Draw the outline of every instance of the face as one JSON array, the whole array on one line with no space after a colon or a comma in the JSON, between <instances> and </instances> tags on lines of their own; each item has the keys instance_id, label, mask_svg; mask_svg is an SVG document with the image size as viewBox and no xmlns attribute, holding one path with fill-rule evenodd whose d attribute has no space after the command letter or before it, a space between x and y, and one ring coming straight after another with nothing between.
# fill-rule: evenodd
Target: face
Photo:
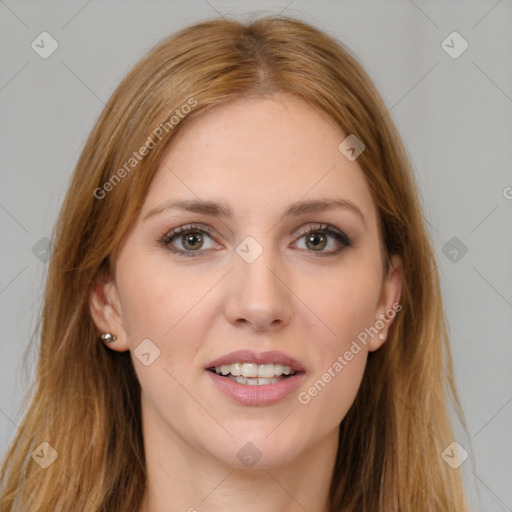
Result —
<instances>
[{"instance_id":1,"label":"face","mask_svg":"<svg viewBox=\"0 0 512 512\"><path fill-rule=\"evenodd\" d=\"M116 272L110 281L96 284L91 301L91 312L99 330L117 335L111 350L130 350L142 391L143 422L154 438L171 439L204 455L240 468L245 463L239 452L250 441L261 456L259 467L274 467L297 459L325 439L335 440L338 428L355 398L363 376L368 352L380 348L392 323L389 312L400 298L401 272L396 257L390 273L383 275L383 252L377 224L377 211L358 161L349 161L337 148L346 137L329 119L299 100L285 95L264 99L243 99L197 118L173 142L155 176L139 216L116 254ZM261 381L260 387L209 371L214 361L238 350L250 351L223 361L249 364L223 368L250 376L259 368L261 377L279 381ZM295 368L295 375L275 377L286 365ZM197 201L212 203L198 208ZM273 367L255 364L274 363Z\"/></svg>"}]
</instances>

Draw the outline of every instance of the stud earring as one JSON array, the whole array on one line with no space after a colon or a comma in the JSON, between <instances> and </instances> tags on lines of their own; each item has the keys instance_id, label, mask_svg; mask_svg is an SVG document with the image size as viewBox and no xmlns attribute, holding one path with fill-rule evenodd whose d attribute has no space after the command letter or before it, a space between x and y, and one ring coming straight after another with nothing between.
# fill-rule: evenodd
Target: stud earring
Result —
<instances>
[{"instance_id":1,"label":"stud earring","mask_svg":"<svg viewBox=\"0 0 512 512\"><path fill-rule=\"evenodd\" d=\"M116 336L113 335L109 333L103 333L105 334L101 334L101 340L106 344L108 344L116 340Z\"/></svg>"},{"instance_id":2,"label":"stud earring","mask_svg":"<svg viewBox=\"0 0 512 512\"><path fill-rule=\"evenodd\" d=\"M378 335L378 336L380 340L384 340L385 338L385 334L381 333Z\"/></svg>"}]
</instances>

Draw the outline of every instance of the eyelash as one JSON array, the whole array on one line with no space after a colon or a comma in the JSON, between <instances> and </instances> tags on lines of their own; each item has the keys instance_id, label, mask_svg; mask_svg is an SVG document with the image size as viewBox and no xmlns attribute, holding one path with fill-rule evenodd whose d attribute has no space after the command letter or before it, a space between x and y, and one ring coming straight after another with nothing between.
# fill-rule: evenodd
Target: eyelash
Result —
<instances>
[{"instance_id":1,"label":"eyelash","mask_svg":"<svg viewBox=\"0 0 512 512\"><path fill-rule=\"evenodd\" d=\"M173 253L185 257L197 257L206 251L199 250L195 251L183 250L174 248L170 245L172 241L185 233L194 232L206 233L211 238L212 230L206 226L201 226L194 224L189 224L174 229L164 235L158 242L160 244ZM321 257L335 256L345 248L352 247L354 241L341 231L335 230L328 224L311 224L299 232L298 240L312 233L321 233L330 236L343 244L343 247L331 252L323 252L309 251Z\"/></svg>"}]
</instances>

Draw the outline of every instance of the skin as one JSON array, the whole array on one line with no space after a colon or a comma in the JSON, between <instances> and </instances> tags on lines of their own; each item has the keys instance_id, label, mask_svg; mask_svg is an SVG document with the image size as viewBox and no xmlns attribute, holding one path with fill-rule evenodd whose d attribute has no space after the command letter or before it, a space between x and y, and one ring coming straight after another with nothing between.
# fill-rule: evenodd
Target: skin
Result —
<instances>
[{"instance_id":1,"label":"skin","mask_svg":"<svg viewBox=\"0 0 512 512\"><path fill-rule=\"evenodd\" d=\"M401 261L393 256L390 273L383 274L383 249L377 222L377 211L358 161L349 161L337 148L346 136L329 118L296 98L277 94L271 98L237 100L198 118L173 141L152 183L140 213L117 252L115 276L97 282L91 295L91 314L99 330L116 334L117 340L107 346L114 351L130 350L142 391L142 422L149 482L141 512L197 511L325 511L338 442L338 427L355 399L365 368L368 351L378 350L385 340L370 336L367 345L307 404L298 403L297 392L270 406L244 406L221 394L204 370L210 361L237 349L281 350L306 365L306 379L298 392L306 390L349 349L357 335L399 301L402 279ZM144 219L148 213L166 201L178 199L212 200L229 204L235 213L232 219L177 210L165 210ZM346 208L283 218L283 211L295 201L337 197L352 201L361 211L365 220ZM203 252L193 259L174 254L157 241L172 229L192 223L212 228L212 233L187 245L188 236L178 236L169 246ZM318 250L303 234L311 223L316 230L324 223L347 234L354 242L350 248L330 236L321 237ZM252 236L264 251L253 263L247 263L235 250L247 236ZM161 354L147 367L132 353L142 340L150 338ZM263 457L254 467L246 468L236 454L248 441L255 445ZM338 254L322 257L318 252L331 253L342 247ZM381 331L386 337L392 320Z\"/></svg>"}]
</instances>

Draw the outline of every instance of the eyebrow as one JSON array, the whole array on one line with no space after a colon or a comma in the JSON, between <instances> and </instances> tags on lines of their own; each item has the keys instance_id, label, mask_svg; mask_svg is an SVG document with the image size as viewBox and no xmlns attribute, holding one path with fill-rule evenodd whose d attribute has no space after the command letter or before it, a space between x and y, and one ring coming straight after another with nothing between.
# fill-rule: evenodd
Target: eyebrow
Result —
<instances>
[{"instance_id":1,"label":"eyebrow","mask_svg":"<svg viewBox=\"0 0 512 512\"><path fill-rule=\"evenodd\" d=\"M169 200L152 209L144 216L144 220L170 209L178 209L186 211L231 219L235 216L229 205L212 201L186 200ZM341 199L319 199L303 201L299 201L288 206L283 216L296 217L306 214L322 212L335 209L345 209L354 213L359 216L366 228L366 220L361 210L355 204L348 200L339 198Z\"/></svg>"}]
</instances>

